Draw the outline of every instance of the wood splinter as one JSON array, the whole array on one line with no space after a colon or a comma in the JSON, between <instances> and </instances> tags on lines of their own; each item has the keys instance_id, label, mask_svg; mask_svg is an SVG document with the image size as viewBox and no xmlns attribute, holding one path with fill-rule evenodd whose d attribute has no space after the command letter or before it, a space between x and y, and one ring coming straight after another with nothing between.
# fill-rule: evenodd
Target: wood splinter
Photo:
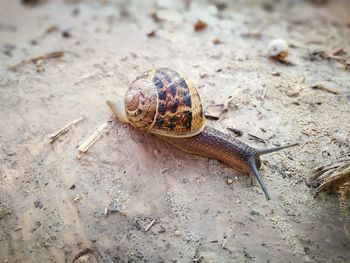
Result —
<instances>
[{"instance_id":1,"label":"wood splinter","mask_svg":"<svg viewBox=\"0 0 350 263\"><path fill-rule=\"evenodd\" d=\"M80 122L85 119L82 117L80 117L76 119L69 123L65 126L62 128L58 130L49 137L49 143L51 144L58 138L62 135L69 131L72 126Z\"/></svg>"},{"instance_id":2,"label":"wood splinter","mask_svg":"<svg viewBox=\"0 0 350 263\"><path fill-rule=\"evenodd\" d=\"M145 233L146 232L155 224L156 220L154 218L147 226L145 229Z\"/></svg>"},{"instance_id":3,"label":"wood splinter","mask_svg":"<svg viewBox=\"0 0 350 263\"><path fill-rule=\"evenodd\" d=\"M78 149L79 152L77 156L77 159L80 159L83 154L87 152L90 147L99 139L100 139L108 124L107 122L103 124L89 137Z\"/></svg>"}]
</instances>

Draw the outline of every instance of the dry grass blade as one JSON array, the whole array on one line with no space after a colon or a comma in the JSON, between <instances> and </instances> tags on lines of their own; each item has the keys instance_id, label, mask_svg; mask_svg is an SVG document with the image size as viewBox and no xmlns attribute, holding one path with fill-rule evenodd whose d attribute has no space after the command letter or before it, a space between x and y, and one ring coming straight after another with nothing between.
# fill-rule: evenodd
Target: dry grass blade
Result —
<instances>
[{"instance_id":1,"label":"dry grass blade","mask_svg":"<svg viewBox=\"0 0 350 263\"><path fill-rule=\"evenodd\" d=\"M332 165L324 166L318 168L314 170L314 171L310 177L311 182L317 183L316 194L329 189L334 188L338 188L343 184L348 181L350 181L350 158L343 158L342 161Z\"/></svg>"},{"instance_id":2,"label":"dry grass blade","mask_svg":"<svg viewBox=\"0 0 350 263\"><path fill-rule=\"evenodd\" d=\"M24 60L19 63L16 64L7 68L10 70L15 70L29 63L36 63L40 60L44 60L58 58L62 57L64 54L64 52L62 51L56 51L48 53L47 54Z\"/></svg>"},{"instance_id":3,"label":"dry grass blade","mask_svg":"<svg viewBox=\"0 0 350 263\"><path fill-rule=\"evenodd\" d=\"M264 90L263 94L261 99L264 100L266 96L268 91L268 87L267 86Z\"/></svg>"},{"instance_id":4,"label":"dry grass blade","mask_svg":"<svg viewBox=\"0 0 350 263\"><path fill-rule=\"evenodd\" d=\"M350 167L347 167L347 169L339 171L333 172L334 173L329 173L329 177L325 178L321 185L316 189L316 193L319 193L328 189L335 188L339 188L343 185L348 182L350 182Z\"/></svg>"},{"instance_id":5,"label":"dry grass blade","mask_svg":"<svg viewBox=\"0 0 350 263\"><path fill-rule=\"evenodd\" d=\"M322 192L327 190L331 190L338 194L338 198L340 203L340 209L343 215L344 219L344 229L346 234L350 239L350 195L349 197L350 189L350 151L340 157L335 164L330 165L322 166L316 169L315 170L310 177L310 181L311 185L316 185L316 195Z\"/></svg>"},{"instance_id":6,"label":"dry grass blade","mask_svg":"<svg viewBox=\"0 0 350 263\"><path fill-rule=\"evenodd\" d=\"M50 136L49 143L51 144L58 138L65 133L69 131L72 126L80 122L84 119L83 117L79 117L68 124L51 135Z\"/></svg>"},{"instance_id":7,"label":"dry grass blade","mask_svg":"<svg viewBox=\"0 0 350 263\"><path fill-rule=\"evenodd\" d=\"M350 181L349 181L343 185L340 189L339 192L339 196L338 196L340 204L340 209L344 217L344 229L346 234L350 239L350 201L349 203L350 195Z\"/></svg>"},{"instance_id":8,"label":"dry grass blade","mask_svg":"<svg viewBox=\"0 0 350 263\"><path fill-rule=\"evenodd\" d=\"M233 97L232 95L228 97L224 102L223 107L223 111L228 111L229 106L232 101L233 101L234 97L234 95Z\"/></svg>"},{"instance_id":9,"label":"dry grass blade","mask_svg":"<svg viewBox=\"0 0 350 263\"><path fill-rule=\"evenodd\" d=\"M313 181L317 180L318 181L322 181L330 176L335 173L338 169L338 168L340 169L344 168L344 162L349 161L350 160L345 159L343 162L335 163L337 164L326 166L322 166L314 170L314 171L310 177L310 180Z\"/></svg>"}]
</instances>

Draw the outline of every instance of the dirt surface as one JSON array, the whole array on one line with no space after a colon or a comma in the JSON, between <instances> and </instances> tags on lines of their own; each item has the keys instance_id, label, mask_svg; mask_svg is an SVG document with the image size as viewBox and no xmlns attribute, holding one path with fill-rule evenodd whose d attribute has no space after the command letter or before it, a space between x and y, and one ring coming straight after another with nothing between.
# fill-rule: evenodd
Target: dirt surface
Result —
<instances>
[{"instance_id":1,"label":"dirt surface","mask_svg":"<svg viewBox=\"0 0 350 263\"><path fill-rule=\"evenodd\" d=\"M350 241L344 233L343 222L336 195L326 195L315 198L305 181L314 167L333 160L348 148L350 125L349 89L350 9L348 1L333 1L319 5L302 1L266 1L262 4L246 1L223 5L223 1L212 2L170 1L43 1L37 5L24 5L17 1L0 0L0 143L1 147L0 194L0 262L331 262L350 262ZM130 82L144 71L158 67L168 67L187 75L198 88L205 107L225 101L228 96L235 96L229 108L218 121L209 121L209 125L228 133L228 126L244 131L241 140L254 147L265 148L280 144L300 142L300 146L263 157L262 173L272 197L268 202L257 185L249 185L249 176L239 173L216 161L186 154L155 138L113 121L104 100L122 97ZM290 44L289 65L267 58L267 45L274 38L283 38ZM109 120L107 132L79 161L76 157L77 148L102 124ZM52 144L48 144L49 135L80 116L86 118ZM200 19L209 26L200 31L194 31L194 25ZM320 85L336 90L338 94L310 87ZM111 204L122 212L104 213ZM249 133L264 139L264 143L251 140ZM61 51L49 59L43 55ZM155 224L145 231L153 219Z\"/></svg>"}]
</instances>

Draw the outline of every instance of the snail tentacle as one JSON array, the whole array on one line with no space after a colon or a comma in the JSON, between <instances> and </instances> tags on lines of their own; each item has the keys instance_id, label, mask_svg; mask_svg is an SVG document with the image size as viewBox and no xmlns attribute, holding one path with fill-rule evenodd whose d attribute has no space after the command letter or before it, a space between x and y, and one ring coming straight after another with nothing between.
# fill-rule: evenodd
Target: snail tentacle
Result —
<instances>
[{"instance_id":1,"label":"snail tentacle","mask_svg":"<svg viewBox=\"0 0 350 263\"><path fill-rule=\"evenodd\" d=\"M114 102L107 100L106 103L110 109L114 114L119 121L123 123L130 123L127 117L125 112L125 108L123 100L119 100L115 102Z\"/></svg>"},{"instance_id":2,"label":"snail tentacle","mask_svg":"<svg viewBox=\"0 0 350 263\"><path fill-rule=\"evenodd\" d=\"M267 154L278 151L288 148L292 147L297 146L300 144L298 143L293 143L295 144L286 145L272 148L268 149L264 149L258 150L257 151L258 156L262 155Z\"/></svg>"},{"instance_id":3,"label":"snail tentacle","mask_svg":"<svg viewBox=\"0 0 350 263\"><path fill-rule=\"evenodd\" d=\"M256 165L255 158L249 158L247 161L247 163L249 167L251 172L256 178L259 184L265 195L267 200L270 200L271 198L268 192L265 184L263 179L260 174Z\"/></svg>"}]
</instances>

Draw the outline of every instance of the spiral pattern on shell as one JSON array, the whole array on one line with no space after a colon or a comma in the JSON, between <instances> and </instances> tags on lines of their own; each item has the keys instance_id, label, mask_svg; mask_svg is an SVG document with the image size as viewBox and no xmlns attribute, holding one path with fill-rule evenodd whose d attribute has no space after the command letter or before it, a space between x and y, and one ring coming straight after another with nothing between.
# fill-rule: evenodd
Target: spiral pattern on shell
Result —
<instances>
[{"instance_id":1,"label":"spiral pattern on shell","mask_svg":"<svg viewBox=\"0 0 350 263\"><path fill-rule=\"evenodd\" d=\"M202 131L205 124L205 118L203 115L202 107L200 98L196 89L175 71L167 68L161 68L154 70L150 70L144 73L132 82L125 96L125 108L127 117L132 125L140 129L147 130L152 133L173 137L190 137Z\"/></svg>"}]
</instances>

